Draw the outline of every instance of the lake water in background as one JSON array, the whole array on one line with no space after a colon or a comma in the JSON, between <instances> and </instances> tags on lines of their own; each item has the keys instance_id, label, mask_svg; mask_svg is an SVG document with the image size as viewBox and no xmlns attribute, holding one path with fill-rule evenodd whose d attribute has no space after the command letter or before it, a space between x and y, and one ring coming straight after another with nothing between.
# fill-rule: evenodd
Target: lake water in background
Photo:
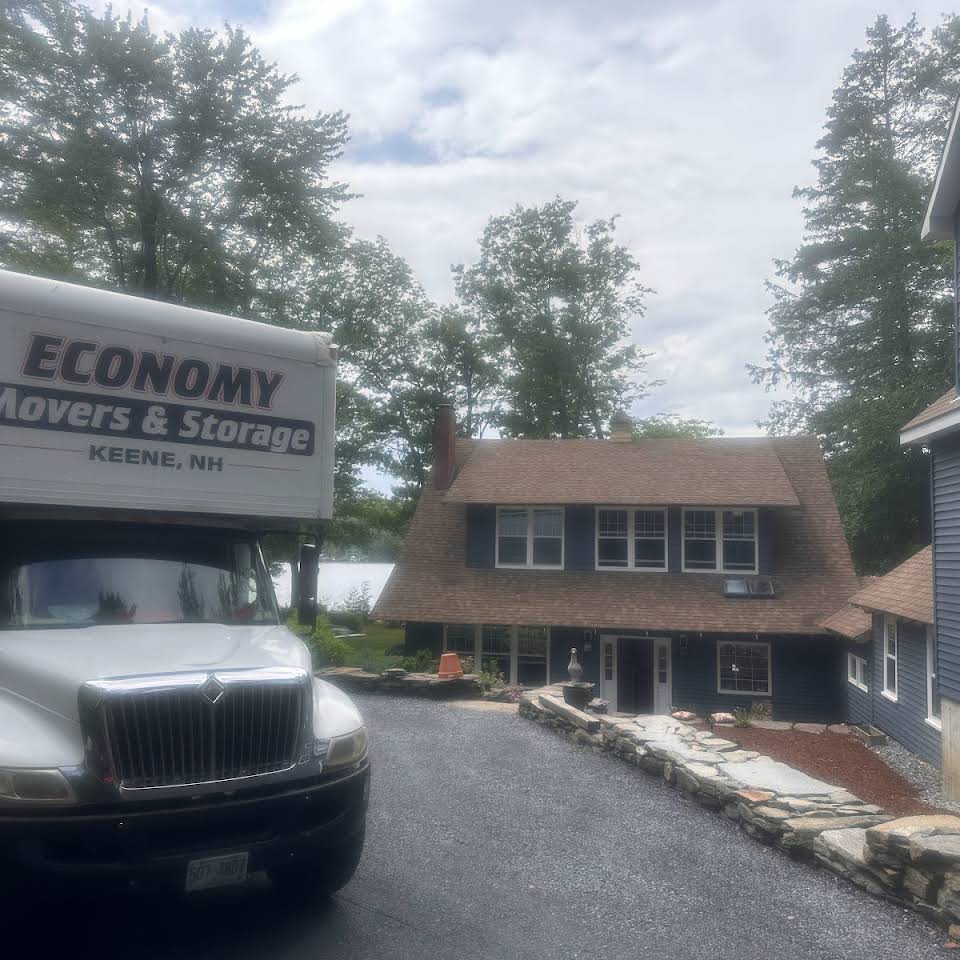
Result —
<instances>
[{"instance_id":1,"label":"lake water in background","mask_svg":"<svg viewBox=\"0 0 960 960\"><path fill-rule=\"evenodd\" d=\"M335 607L344 600L351 590L366 582L369 586L371 603L376 602L395 564L389 563L338 562L321 562L319 566L318 587L318 600L326 607ZM282 607L290 604L290 570L287 566L284 573L273 579L278 602Z\"/></svg>"}]
</instances>

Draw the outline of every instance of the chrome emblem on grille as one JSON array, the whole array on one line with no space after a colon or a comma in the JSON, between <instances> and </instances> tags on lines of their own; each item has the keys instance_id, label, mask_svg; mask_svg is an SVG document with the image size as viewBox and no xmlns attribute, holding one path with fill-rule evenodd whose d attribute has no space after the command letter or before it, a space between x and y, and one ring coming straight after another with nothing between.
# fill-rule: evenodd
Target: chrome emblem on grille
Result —
<instances>
[{"instance_id":1,"label":"chrome emblem on grille","mask_svg":"<svg viewBox=\"0 0 960 960\"><path fill-rule=\"evenodd\" d=\"M215 704L221 697L225 690L224 685L219 681L215 675L210 674L200 687L200 690L203 695L211 704Z\"/></svg>"}]
</instances>

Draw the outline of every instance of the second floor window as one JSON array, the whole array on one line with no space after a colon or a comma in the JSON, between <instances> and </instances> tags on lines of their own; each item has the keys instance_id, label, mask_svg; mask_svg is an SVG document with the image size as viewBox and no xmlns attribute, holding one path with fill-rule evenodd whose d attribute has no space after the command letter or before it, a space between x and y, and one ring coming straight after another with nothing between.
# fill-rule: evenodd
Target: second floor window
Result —
<instances>
[{"instance_id":1,"label":"second floor window","mask_svg":"<svg viewBox=\"0 0 960 960\"><path fill-rule=\"evenodd\" d=\"M563 568L563 532L564 520L563 509L559 507L511 507L497 509L497 548L496 562L498 567L526 567L556 569Z\"/></svg>"},{"instance_id":2,"label":"second floor window","mask_svg":"<svg viewBox=\"0 0 960 960\"><path fill-rule=\"evenodd\" d=\"M683 509L683 570L690 572L704 571L756 573L758 569L757 536L757 511L753 509L723 510Z\"/></svg>"},{"instance_id":3,"label":"second floor window","mask_svg":"<svg viewBox=\"0 0 960 960\"><path fill-rule=\"evenodd\" d=\"M597 512L597 525L596 564L599 569L632 569L667 570L667 518L665 509L599 508Z\"/></svg>"}]
</instances>

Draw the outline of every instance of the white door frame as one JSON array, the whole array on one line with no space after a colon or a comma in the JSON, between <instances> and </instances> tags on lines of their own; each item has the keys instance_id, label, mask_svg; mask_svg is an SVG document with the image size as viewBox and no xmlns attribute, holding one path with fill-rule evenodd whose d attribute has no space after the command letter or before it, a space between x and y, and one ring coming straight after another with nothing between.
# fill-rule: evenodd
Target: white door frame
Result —
<instances>
[{"instance_id":1,"label":"white door frame","mask_svg":"<svg viewBox=\"0 0 960 960\"><path fill-rule=\"evenodd\" d=\"M600 697L609 701L609 710L612 714L618 711L618 665L620 641L651 641L651 675L653 686L653 709L655 713L669 714L672 700L672 642L670 637L654 637L612 634L600 634L598 639L600 644ZM662 645L667 651L667 681L665 690L661 690L658 681L658 667L657 658L658 650ZM605 675L604 653L606 644L612 646L613 665L612 679L607 679Z\"/></svg>"},{"instance_id":2,"label":"white door frame","mask_svg":"<svg viewBox=\"0 0 960 960\"><path fill-rule=\"evenodd\" d=\"M672 696L672 643L670 637L654 637L653 642L653 673L654 695L654 713L665 715L670 713ZM660 649L666 649L666 682L663 686L659 682L659 674L658 653Z\"/></svg>"},{"instance_id":3,"label":"white door frame","mask_svg":"<svg viewBox=\"0 0 960 960\"><path fill-rule=\"evenodd\" d=\"M600 698L610 701L608 709L611 714L617 712L618 670L617 666L618 656L618 637L614 635L601 634L599 637L600 649ZM605 647L608 643L612 648L612 679L607 679L605 675Z\"/></svg>"}]
</instances>

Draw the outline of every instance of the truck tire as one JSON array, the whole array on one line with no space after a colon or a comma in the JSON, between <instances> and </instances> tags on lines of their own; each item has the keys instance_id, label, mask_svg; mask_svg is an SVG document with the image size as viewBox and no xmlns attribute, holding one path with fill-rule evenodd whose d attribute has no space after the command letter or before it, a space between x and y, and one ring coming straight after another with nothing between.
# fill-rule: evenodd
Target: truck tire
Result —
<instances>
[{"instance_id":1,"label":"truck tire","mask_svg":"<svg viewBox=\"0 0 960 960\"><path fill-rule=\"evenodd\" d=\"M333 895L350 881L360 861L365 837L365 830L361 830L345 843L316 855L287 864L281 864L271 868L268 874L273 885L285 895L312 899Z\"/></svg>"}]
</instances>

